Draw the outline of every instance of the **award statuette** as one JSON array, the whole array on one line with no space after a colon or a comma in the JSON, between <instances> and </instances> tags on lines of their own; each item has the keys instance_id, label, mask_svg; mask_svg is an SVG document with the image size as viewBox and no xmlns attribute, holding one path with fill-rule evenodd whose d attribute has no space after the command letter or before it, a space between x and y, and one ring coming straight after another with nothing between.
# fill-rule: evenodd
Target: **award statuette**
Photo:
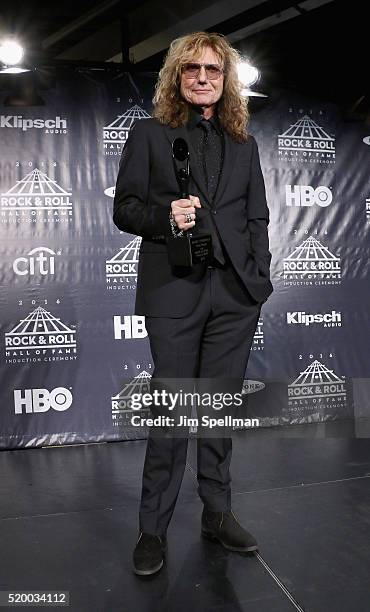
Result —
<instances>
[{"instance_id":1,"label":"award statuette","mask_svg":"<svg viewBox=\"0 0 370 612\"><path fill-rule=\"evenodd\" d=\"M198 234L195 236L188 230L182 230L167 239L167 249L169 262L171 266L191 267L195 264L200 263L206 263L211 260L213 254L212 243L212 238L210 234ZM180 190L180 199L189 199L189 178L190 174L188 145L183 138L176 138L172 145L172 149L175 171Z\"/></svg>"}]
</instances>

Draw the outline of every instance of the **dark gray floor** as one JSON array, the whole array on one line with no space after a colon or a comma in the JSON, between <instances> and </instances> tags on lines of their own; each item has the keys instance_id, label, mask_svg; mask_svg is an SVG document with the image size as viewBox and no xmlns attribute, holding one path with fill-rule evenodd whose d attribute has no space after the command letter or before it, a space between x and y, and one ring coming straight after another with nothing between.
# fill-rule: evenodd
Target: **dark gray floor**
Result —
<instances>
[{"instance_id":1,"label":"dark gray floor","mask_svg":"<svg viewBox=\"0 0 370 612\"><path fill-rule=\"evenodd\" d=\"M305 435L302 427L299 438L280 438L277 431L240 433L233 443L233 508L240 521L257 537L260 553L243 555L227 552L219 545L199 538L199 525L202 506L197 494L195 440L190 441L187 468L175 513L168 532L169 549L166 565L158 575L143 579L132 574L131 557L137 534L137 515L145 441L127 442L2 452L0 456L1 472L0 490L1 508L0 527L1 549L0 590L70 590L70 609L77 612L186 612L245 612L370 612L370 444L368 439L329 438L317 439Z\"/></svg>"}]
</instances>

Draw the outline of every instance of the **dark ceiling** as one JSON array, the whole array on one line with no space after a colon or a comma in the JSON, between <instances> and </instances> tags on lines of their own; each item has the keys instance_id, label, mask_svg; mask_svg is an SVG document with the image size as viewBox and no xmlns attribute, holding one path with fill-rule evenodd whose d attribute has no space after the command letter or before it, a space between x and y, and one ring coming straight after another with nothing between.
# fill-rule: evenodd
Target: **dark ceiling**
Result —
<instances>
[{"instance_id":1,"label":"dark ceiling","mask_svg":"<svg viewBox=\"0 0 370 612\"><path fill-rule=\"evenodd\" d=\"M225 34L235 46L255 63L262 73L259 89L267 92L271 84L294 89L338 104L345 110L356 108L365 117L369 110L368 98L369 88L365 43L367 25L364 4L335 0L306 0L302 2L292 2L288 0L221 0L217 2L185 0L175 6L171 0L160 2L153 0L124 1L120 0L65 0L58 2L29 0L22 2L2 0L0 17L0 38L9 33L19 36L27 50L27 60L30 66L111 62L123 62L130 70L158 71L170 41L177 36L196 30L216 31Z\"/></svg>"}]
</instances>

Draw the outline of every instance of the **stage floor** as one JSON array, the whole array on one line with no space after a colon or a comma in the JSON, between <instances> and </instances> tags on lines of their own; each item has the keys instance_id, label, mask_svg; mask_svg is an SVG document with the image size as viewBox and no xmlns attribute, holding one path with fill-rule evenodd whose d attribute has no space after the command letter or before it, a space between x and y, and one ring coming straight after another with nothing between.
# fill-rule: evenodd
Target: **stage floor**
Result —
<instances>
[{"instance_id":1,"label":"stage floor","mask_svg":"<svg viewBox=\"0 0 370 612\"><path fill-rule=\"evenodd\" d=\"M1 505L0 535L1 547L0 591L50 590L70 591L70 610L78 612L287 612L298 610L309 612L370 612L370 444L368 439L331 437L323 439L324 426L306 425L292 429L284 439L278 429L241 432L234 438L232 468L233 509L242 523L258 540L260 552L243 555L226 551L220 545L200 538L201 502L197 494L195 439L189 442L188 462L180 495L168 533L168 557L160 574L146 578L137 577L132 571L131 559L138 532L137 514L146 441L138 441L7 451L0 453L1 475L0 489Z\"/></svg>"}]
</instances>

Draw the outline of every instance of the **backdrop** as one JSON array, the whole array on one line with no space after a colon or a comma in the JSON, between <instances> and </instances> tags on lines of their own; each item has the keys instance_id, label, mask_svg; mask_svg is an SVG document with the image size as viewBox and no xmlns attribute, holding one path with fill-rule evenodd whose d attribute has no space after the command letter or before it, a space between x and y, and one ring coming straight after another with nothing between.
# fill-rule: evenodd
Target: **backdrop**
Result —
<instances>
[{"instance_id":1,"label":"backdrop","mask_svg":"<svg viewBox=\"0 0 370 612\"><path fill-rule=\"evenodd\" d=\"M133 316L140 238L117 230L112 221L113 196L121 151L133 122L150 116L154 79L144 76L96 80L74 73L60 77L54 89L41 92L46 105L20 108L5 106L1 100L0 136L1 340L1 449L146 437L146 429L130 427L130 394L147 388L153 366L143 317ZM264 107L253 115L249 128L258 141L271 218L269 228L273 293L262 309L243 386L251 416L257 416L262 426L314 422L366 416L366 402L355 402L354 380L369 378L369 241L370 205L368 184L369 138L364 124L344 123L336 106L285 91L273 91Z\"/></svg>"}]
</instances>

